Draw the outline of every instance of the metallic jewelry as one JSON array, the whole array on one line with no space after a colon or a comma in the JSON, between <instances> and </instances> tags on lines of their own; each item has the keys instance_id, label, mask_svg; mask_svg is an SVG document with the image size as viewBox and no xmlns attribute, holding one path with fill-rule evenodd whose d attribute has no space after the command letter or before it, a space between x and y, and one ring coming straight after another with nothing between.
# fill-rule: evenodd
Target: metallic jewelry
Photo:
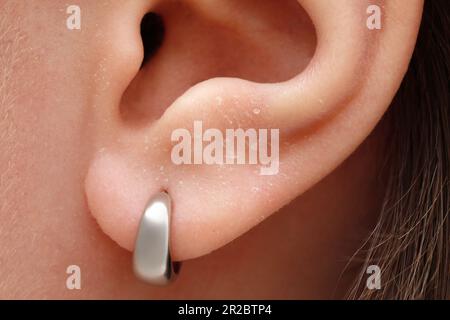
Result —
<instances>
[{"instance_id":1,"label":"metallic jewelry","mask_svg":"<svg viewBox=\"0 0 450 320\"><path fill-rule=\"evenodd\" d=\"M175 263L171 260L169 240L170 238L171 201L169 194L165 192L161 192L152 198L145 209L141 219L136 239L135 248L133 259L134 271L137 277L146 282L156 285L165 285L171 282L175 277L179 269L179 263Z\"/></svg>"}]
</instances>

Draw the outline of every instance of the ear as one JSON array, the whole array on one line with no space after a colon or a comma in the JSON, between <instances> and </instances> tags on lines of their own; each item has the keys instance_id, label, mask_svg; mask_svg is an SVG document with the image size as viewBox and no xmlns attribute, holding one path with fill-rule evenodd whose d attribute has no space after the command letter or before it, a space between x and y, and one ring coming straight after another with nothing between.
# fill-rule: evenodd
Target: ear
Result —
<instances>
[{"instance_id":1,"label":"ear","mask_svg":"<svg viewBox=\"0 0 450 320\"><path fill-rule=\"evenodd\" d=\"M352 153L370 133L388 107L402 80L414 47L421 16L422 0L398 1L375 1L381 7L381 29L370 30L367 23L371 15L367 10L373 1L335 1L321 0L273 1L219 1L213 6L206 0L183 3L165 2L131 10L129 19L120 19L103 40L109 51L93 100L90 128L95 144L85 186L89 207L103 231L124 248L132 251L139 221L149 197L162 190L167 190L173 199L172 236L172 252L176 261L197 257L219 248L242 234L300 195L328 174ZM147 11L157 12L163 19L165 35L162 45L140 68L144 53L139 34L139 22ZM247 129L247 143L243 162L226 156L240 155L227 149L226 129ZM253 148L265 151L272 150L268 154L260 153L255 161L251 161Z\"/></svg>"}]
</instances>

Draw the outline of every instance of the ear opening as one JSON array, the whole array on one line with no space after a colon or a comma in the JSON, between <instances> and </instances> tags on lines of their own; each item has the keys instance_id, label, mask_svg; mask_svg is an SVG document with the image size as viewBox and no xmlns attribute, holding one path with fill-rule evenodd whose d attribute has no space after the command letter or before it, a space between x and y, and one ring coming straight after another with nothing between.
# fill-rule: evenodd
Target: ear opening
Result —
<instances>
[{"instance_id":1,"label":"ear opening","mask_svg":"<svg viewBox=\"0 0 450 320\"><path fill-rule=\"evenodd\" d=\"M161 15L154 12L148 12L143 18L141 22L141 36L143 44L144 52L143 62L142 63L141 68L155 55L157 51L162 45L164 40L165 34L165 28L164 21Z\"/></svg>"}]
</instances>

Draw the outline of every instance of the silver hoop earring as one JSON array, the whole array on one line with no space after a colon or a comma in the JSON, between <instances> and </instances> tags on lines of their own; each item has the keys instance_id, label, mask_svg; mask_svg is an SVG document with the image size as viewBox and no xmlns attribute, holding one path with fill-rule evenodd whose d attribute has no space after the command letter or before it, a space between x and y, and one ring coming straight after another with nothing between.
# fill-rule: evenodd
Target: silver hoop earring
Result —
<instances>
[{"instance_id":1,"label":"silver hoop earring","mask_svg":"<svg viewBox=\"0 0 450 320\"><path fill-rule=\"evenodd\" d=\"M162 192L152 198L145 209L140 222L135 244L135 248L133 256L133 264L135 275L142 280L151 284L158 285L165 285L173 281L179 270L180 264L172 262L171 258L169 241L170 237L171 205L171 199L168 193Z\"/></svg>"}]
</instances>

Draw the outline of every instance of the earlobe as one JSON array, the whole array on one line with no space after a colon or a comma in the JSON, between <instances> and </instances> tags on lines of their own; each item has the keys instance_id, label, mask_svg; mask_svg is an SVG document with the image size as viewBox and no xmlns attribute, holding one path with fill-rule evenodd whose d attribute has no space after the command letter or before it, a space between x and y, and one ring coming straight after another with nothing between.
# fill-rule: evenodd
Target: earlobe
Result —
<instances>
[{"instance_id":1,"label":"earlobe","mask_svg":"<svg viewBox=\"0 0 450 320\"><path fill-rule=\"evenodd\" d=\"M144 125L137 126L123 118L111 123L97 121L98 132L109 132L97 137L100 148L94 153L86 181L86 194L91 211L101 227L111 238L125 248L132 250L141 213L149 198L161 190L167 190L173 199L172 240L174 260L182 260L201 256L226 244L259 223L322 179L350 155L372 130L388 106L400 83L409 61L414 45L421 14L421 0L411 1L406 5L387 3L383 6L385 17L382 30L369 30L366 25L368 1L331 2L327 0L301 0L300 3L309 15L317 33L316 53L305 70L290 80L274 83L259 83L237 78L213 78L197 84L176 99L162 115ZM203 128L221 132L224 137L227 129L244 129L250 142L252 130L279 130L279 169L276 175L260 175L260 163L207 164L209 160L196 165L172 160L173 148L177 142L172 139L175 130L187 130L192 136L196 121L201 121ZM150 73L135 76L133 88L144 88L152 79ZM127 92L127 101L141 104L140 109L145 108L148 99L133 99L136 90ZM149 62L158 71L157 62L173 56L161 54ZM125 105L110 104L111 109L104 112L116 113ZM208 14L207 6L201 14ZM170 24L167 28L170 35Z\"/></svg>"},{"instance_id":2,"label":"earlobe","mask_svg":"<svg viewBox=\"0 0 450 320\"><path fill-rule=\"evenodd\" d=\"M93 157L85 182L85 187L86 195L90 210L103 231L122 247L131 251L133 250L138 224L145 205L149 200L151 196L161 191L159 184L152 181L152 174L144 169L139 169L136 165L131 162L127 162L125 158L115 154L111 149L107 151L98 153ZM157 176L154 172L153 176Z\"/></svg>"}]
</instances>

